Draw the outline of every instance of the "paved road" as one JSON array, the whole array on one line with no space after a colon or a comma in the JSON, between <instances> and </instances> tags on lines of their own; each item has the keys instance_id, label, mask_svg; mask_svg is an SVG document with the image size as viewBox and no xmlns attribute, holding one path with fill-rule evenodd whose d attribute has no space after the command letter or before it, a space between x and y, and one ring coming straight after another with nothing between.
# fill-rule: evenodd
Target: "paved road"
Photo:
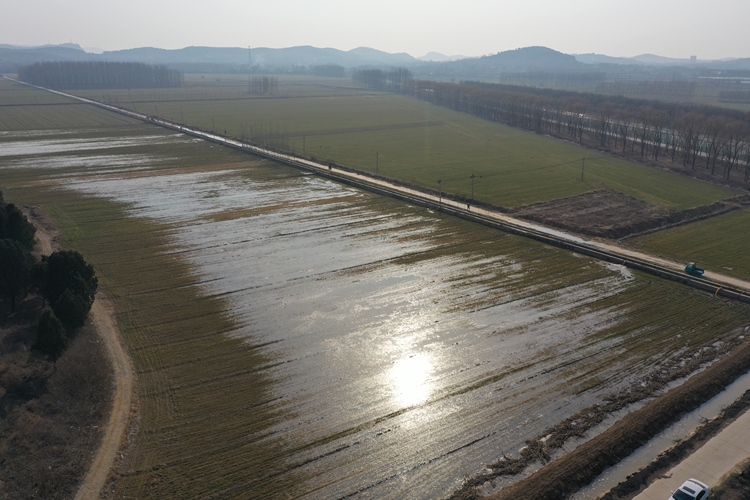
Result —
<instances>
[{"instance_id":1,"label":"paved road","mask_svg":"<svg viewBox=\"0 0 750 500\"><path fill-rule=\"evenodd\" d=\"M734 471L736 467L750 456L750 411L745 413L708 442L702 447L664 475L665 477L654 482L645 490L635 497L636 500L667 500L673 491L681 485L683 481L689 478L695 478L712 487L718 486L721 482L723 477Z\"/></svg>"},{"instance_id":2,"label":"paved road","mask_svg":"<svg viewBox=\"0 0 750 500\"><path fill-rule=\"evenodd\" d=\"M413 189L362 173L335 168L335 177L351 179L358 182L382 187L394 192L406 194L414 198L425 200L468 214L475 214L518 227L544 233L558 239L594 248L621 256L657 265L669 270L682 272L685 264L670 261L637 251L620 247L614 244L585 239L508 216L501 212L474 207L427 192ZM79 101L175 130L221 144L310 170L329 174L333 172L331 166L261 147L214 133L197 129L178 123L70 94L25 83L5 76L5 78L18 83L31 86ZM716 273L707 272L704 277L715 282L750 292L750 282Z\"/></svg>"}]
</instances>

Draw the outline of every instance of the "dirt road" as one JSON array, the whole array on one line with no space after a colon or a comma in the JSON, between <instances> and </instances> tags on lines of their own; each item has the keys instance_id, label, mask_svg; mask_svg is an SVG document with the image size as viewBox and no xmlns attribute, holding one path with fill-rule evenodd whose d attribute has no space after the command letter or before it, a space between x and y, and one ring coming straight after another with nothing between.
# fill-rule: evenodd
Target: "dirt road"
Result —
<instances>
[{"instance_id":1,"label":"dirt road","mask_svg":"<svg viewBox=\"0 0 750 500\"><path fill-rule=\"evenodd\" d=\"M76 495L77 500L97 499L107 480L123 441L131 413L131 407L133 399L134 379L134 373L130 359L122 345L120 332L116 324L113 303L99 292L90 312L90 316L99 334L106 346L113 368L115 384L112 406L99 449L95 454L93 462Z\"/></svg>"},{"instance_id":2,"label":"dirt road","mask_svg":"<svg viewBox=\"0 0 750 500\"><path fill-rule=\"evenodd\" d=\"M121 341L121 335L116 323L113 302L100 291L90 311L89 316L106 348L113 370L115 385L113 393L113 402L108 420L104 427L101 444L94 456L93 462L76 495L77 500L98 499L115 461L126 431L131 413L131 406L133 401L134 373L130 359ZM60 248L59 234L53 221L46 214L36 207L24 207L24 212L37 228L36 238L38 243L37 252L47 256Z\"/></svg>"}]
</instances>

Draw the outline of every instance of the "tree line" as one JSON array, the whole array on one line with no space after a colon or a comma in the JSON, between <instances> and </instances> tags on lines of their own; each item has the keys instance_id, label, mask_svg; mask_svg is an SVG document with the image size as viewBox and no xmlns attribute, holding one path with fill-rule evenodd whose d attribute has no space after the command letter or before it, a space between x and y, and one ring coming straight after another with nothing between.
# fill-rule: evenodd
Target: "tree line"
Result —
<instances>
[{"instance_id":1,"label":"tree line","mask_svg":"<svg viewBox=\"0 0 750 500\"><path fill-rule=\"evenodd\" d=\"M55 89L105 89L181 87L184 82L183 74L164 65L152 65L143 63L127 62L43 62L21 67L18 71L19 79L32 84Z\"/></svg>"},{"instance_id":2,"label":"tree line","mask_svg":"<svg viewBox=\"0 0 750 500\"><path fill-rule=\"evenodd\" d=\"M252 95L269 95L274 93L278 85L278 80L276 77L268 76L257 76L249 80L248 85L248 92Z\"/></svg>"},{"instance_id":3,"label":"tree line","mask_svg":"<svg viewBox=\"0 0 750 500\"><path fill-rule=\"evenodd\" d=\"M10 314L15 313L17 301L24 299L30 292L42 297L42 307L39 318L36 341L31 348L54 361L60 356L77 329L83 326L93 303L98 283L93 267L76 251L57 251L38 260L32 255L36 230L17 206L5 202L0 191L0 299L8 302Z\"/></svg>"},{"instance_id":4,"label":"tree line","mask_svg":"<svg viewBox=\"0 0 750 500\"><path fill-rule=\"evenodd\" d=\"M607 150L617 155L683 164L684 169L703 172L727 180L740 180L746 183L750 182L750 113L713 107L641 100L612 96L474 82L451 83L420 80L409 80L401 85L388 82L385 72L375 73L367 71L357 82L373 88L395 91L445 107L509 125Z\"/></svg>"},{"instance_id":5,"label":"tree line","mask_svg":"<svg viewBox=\"0 0 750 500\"><path fill-rule=\"evenodd\" d=\"M379 69L363 69L355 70L352 74L352 79L354 83L358 84L370 89L397 92L402 92L408 83L412 81L412 74L407 68L394 68L387 71Z\"/></svg>"}]
</instances>

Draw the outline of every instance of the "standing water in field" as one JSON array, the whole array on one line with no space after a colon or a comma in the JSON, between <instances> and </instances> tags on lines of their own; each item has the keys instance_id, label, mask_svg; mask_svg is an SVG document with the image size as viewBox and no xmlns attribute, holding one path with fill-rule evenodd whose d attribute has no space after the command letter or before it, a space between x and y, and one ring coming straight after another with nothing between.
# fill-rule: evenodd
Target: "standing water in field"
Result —
<instances>
[{"instance_id":1,"label":"standing water in field","mask_svg":"<svg viewBox=\"0 0 750 500\"><path fill-rule=\"evenodd\" d=\"M434 498L448 495L466 477L505 454L515 456L526 440L610 393L628 386L667 359L690 354L690 346L735 326L722 317L721 305L706 301L698 292L464 221L454 219L265 162L250 163L242 168L175 170L108 169L105 174L71 177L60 181L61 186L126 204L133 216L149 218L170 226L172 251L187 260L200 278L204 293L224 298L238 327L231 334L264 351L270 362L255 368L273 381L271 400L263 402L242 401L242 390L237 393L238 405L270 404L284 415L262 432L284 443L284 467L277 480L289 497L336 498L360 495L382 498ZM681 312L693 306L706 321L697 326L686 322ZM247 470L248 491L252 491L252 478L264 475L264 470Z\"/></svg>"}]
</instances>

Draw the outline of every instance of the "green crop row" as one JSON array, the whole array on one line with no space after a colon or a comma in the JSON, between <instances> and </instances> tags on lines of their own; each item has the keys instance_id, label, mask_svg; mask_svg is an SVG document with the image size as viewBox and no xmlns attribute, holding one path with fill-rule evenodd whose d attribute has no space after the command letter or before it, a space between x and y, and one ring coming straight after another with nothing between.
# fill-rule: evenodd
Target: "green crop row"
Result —
<instances>
[{"instance_id":1,"label":"green crop row","mask_svg":"<svg viewBox=\"0 0 750 500\"><path fill-rule=\"evenodd\" d=\"M695 261L708 270L750 280L750 209L736 211L720 216L673 229L663 231L631 240L631 244L658 255L685 262Z\"/></svg>"},{"instance_id":2,"label":"green crop row","mask_svg":"<svg viewBox=\"0 0 750 500\"><path fill-rule=\"evenodd\" d=\"M180 89L121 91L110 99L137 111L188 124L207 130L289 151L324 162L332 162L459 195L505 207L513 207L567 197L601 189L612 189L667 208L683 209L706 204L735 195L734 191L588 150L575 145L448 110L401 96L354 89L345 79L335 86L328 79L313 86L311 80L281 80L276 96L249 96L239 77L225 81L221 77L198 86ZM86 93L96 99L96 90Z\"/></svg>"}]
</instances>

